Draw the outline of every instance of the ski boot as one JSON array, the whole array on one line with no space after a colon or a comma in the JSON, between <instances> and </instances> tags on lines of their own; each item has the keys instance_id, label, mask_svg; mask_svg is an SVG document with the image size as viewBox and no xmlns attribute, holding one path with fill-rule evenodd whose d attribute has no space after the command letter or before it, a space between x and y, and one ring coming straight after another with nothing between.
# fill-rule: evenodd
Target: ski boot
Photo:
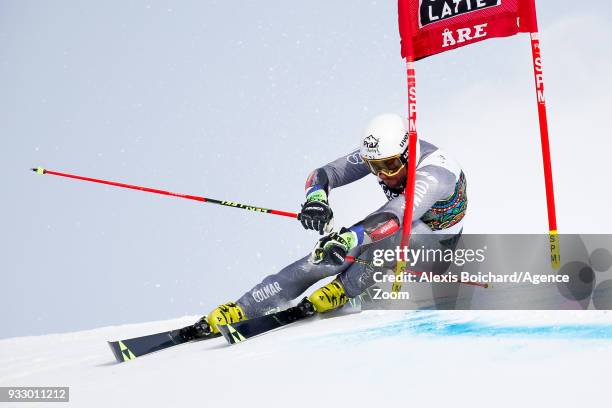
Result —
<instances>
[{"instance_id":1,"label":"ski boot","mask_svg":"<svg viewBox=\"0 0 612 408\"><path fill-rule=\"evenodd\" d=\"M316 312L321 313L333 310L344 305L349 300L345 293L343 285L336 279L315 291L307 298L312 304Z\"/></svg>"},{"instance_id":2,"label":"ski boot","mask_svg":"<svg viewBox=\"0 0 612 408\"><path fill-rule=\"evenodd\" d=\"M183 337L186 341L190 341L210 336L212 332L211 328L206 319L206 315L205 317L200 318L197 322L190 326L185 327L180 330L180 336Z\"/></svg>"},{"instance_id":3,"label":"ski boot","mask_svg":"<svg viewBox=\"0 0 612 408\"><path fill-rule=\"evenodd\" d=\"M295 306L286 310L286 311L290 311L290 317L291 321L300 319L311 316L317 313L312 302L310 301L308 297L305 297Z\"/></svg>"},{"instance_id":4,"label":"ski boot","mask_svg":"<svg viewBox=\"0 0 612 408\"><path fill-rule=\"evenodd\" d=\"M239 305L233 302L229 302L214 309L206 318L208 325L212 333L219 333L219 330L217 326L235 323L247 319L247 318Z\"/></svg>"}]
</instances>

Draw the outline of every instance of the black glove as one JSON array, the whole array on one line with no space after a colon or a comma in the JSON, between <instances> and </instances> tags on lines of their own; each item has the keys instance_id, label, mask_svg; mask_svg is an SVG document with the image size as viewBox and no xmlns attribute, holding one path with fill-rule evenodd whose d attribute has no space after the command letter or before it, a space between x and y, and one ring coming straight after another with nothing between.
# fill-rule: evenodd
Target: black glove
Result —
<instances>
[{"instance_id":1,"label":"black glove","mask_svg":"<svg viewBox=\"0 0 612 408\"><path fill-rule=\"evenodd\" d=\"M357 245L357 237L356 233L343 227L339 232L334 232L320 239L311 254L311 261L316 264L317 264L327 259L338 266L344 263L347 253Z\"/></svg>"},{"instance_id":2,"label":"black glove","mask_svg":"<svg viewBox=\"0 0 612 408\"><path fill-rule=\"evenodd\" d=\"M307 201L302 206L302 208L298 218L305 229L317 230L322 236L329 227L333 218L333 213L327 201L327 196L323 190L319 190L307 196Z\"/></svg>"}]
</instances>

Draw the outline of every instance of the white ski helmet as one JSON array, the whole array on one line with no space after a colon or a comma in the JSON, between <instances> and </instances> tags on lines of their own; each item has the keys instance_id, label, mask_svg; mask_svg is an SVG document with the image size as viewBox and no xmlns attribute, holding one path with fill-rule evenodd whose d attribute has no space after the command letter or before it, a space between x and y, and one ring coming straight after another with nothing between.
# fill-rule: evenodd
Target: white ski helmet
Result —
<instances>
[{"instance_id":1,"label":"white ski helmet","mask_svg":"<svg viewBox=\"0 0 612 408\"><path fill-rule=\"evenodd\" d=\"M398 173L408 161L408 147L409 143L408 134L408 123L406 119L396 114L388 113L376 116L367 126L365 130L360 148L360 154L369 168L371 172L377 175L381 172L388 176L393 176ZM416 151L416 157L418 162L420 155L420 145L417 138Z\"/></svg>"}]
</instances>

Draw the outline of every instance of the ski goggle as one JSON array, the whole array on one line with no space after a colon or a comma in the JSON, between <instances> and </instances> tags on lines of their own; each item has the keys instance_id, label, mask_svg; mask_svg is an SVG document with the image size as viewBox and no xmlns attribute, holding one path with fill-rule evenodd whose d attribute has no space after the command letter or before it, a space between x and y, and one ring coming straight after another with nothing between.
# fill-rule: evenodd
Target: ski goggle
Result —
<instances>
[{"instance_id":1,"label":"ski goggle","mask_svg":"<svg viewBox=\"0 0 612 408\"><path fill-rule=\"evenodd\" d=\"M388 177L392 177L398 174L402 170L405 165L401 158L399 154L388 158L372 160L366 159L364 157L364 161L367 165L370 171L375 175L382 173Z\"/></svg>"}]
</instances>

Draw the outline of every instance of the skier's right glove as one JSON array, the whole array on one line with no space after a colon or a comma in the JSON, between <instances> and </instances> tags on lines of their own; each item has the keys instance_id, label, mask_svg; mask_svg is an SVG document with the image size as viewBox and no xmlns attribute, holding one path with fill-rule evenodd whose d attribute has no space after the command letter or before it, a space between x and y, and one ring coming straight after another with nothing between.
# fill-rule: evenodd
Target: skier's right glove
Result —
<instances>
[{"instance_id":1,"label":"skier's right glove","mask_svg":"<svg viewBox=\"0 0 612 408\"><path fill-rule=\"evenodd\" d=\"M331 231L332 227L333 213L328 203L326 191L322 189L318 189L309 193L306 198L306 202L302 206L302 208L298 218L305 229L309 229L317 231L322 235L327 232Z\"/></svg>"},{"instance_id":2,"label":"skier's right glove","mask_svg":"<svg viewBox=\"0 0 612 408\"><path fill-rule=\"evenodd\" d=\"M343 228L338 232L334 232L320 239L317 243L311 254L310 261L315 264L318 264L325 260L327 260L336 265L340 265L344 263L348 252L357 246L358 242L358 238L357 234L349 229Z\"/></svg>"}]
</instances>

